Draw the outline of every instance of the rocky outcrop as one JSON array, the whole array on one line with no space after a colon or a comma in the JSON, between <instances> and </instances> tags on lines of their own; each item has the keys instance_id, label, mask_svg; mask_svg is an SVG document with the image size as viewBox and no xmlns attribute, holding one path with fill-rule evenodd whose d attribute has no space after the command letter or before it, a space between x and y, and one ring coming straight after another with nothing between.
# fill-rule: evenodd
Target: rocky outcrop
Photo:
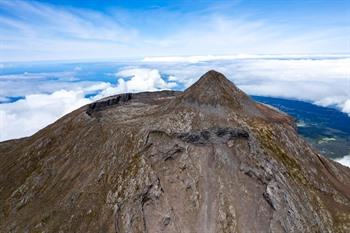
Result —
<instances>
[{"instance_id":1,"label":"rocky outcrop","mask_svg":"<svg viewBox=\"0 0 350 233\"><path fill-rule=\"evenodd\" d=\"M92 115L93 112L97 112L105 109L109 107L113 107L122 103L124 103L132 99L132 93L124 93L126 94L122 94L115 96L102 100L98 101L88 105L88 108L86 112L88 115Z\"/></svg>"},{"instance_id":2,"label":"rocky outcrop","mask_svg":"<svg viewBox=\"0 0 350 233\"><path fill-rule=\"evenodd\" d=\"M31 137L0 143L0 232L9 232L202 232L350 232L350 169L323 157L313 150L297 135L293 119L285 114L253 101L218 72L210 71L184 92L165 91L114 96L76 110Z\"/></svg>"}]
</instances>

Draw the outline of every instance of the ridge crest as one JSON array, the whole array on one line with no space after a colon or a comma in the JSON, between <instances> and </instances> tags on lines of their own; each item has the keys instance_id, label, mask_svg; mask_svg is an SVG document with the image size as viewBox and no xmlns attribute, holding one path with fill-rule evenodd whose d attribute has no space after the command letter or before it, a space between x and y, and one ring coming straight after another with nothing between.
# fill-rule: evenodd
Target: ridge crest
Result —
<instances>
[{"instance_id":1,"label":"ridge crest","mask_svg":"<svg viewBox=\"0 0 350 233\"><path fill-rule=\"evenodd\" d=\"M212 105L216 106L220 105L223 106L238 107L245 102L250 99L246 94L239 89L229 80L221 73L214 70L211 70L201 76L201 78L191 86L185 90L183 94L179 98L186 102L194 102L200 104Z\"/></svg>"}]
</instances>

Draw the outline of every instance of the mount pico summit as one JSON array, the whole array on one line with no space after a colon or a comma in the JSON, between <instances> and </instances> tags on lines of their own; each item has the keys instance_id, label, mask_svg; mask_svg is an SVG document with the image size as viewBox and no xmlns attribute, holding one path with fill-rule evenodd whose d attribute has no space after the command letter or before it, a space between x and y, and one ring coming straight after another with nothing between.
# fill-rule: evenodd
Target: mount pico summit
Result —
<instances>
[{"instance_id":1,"label":"mount pico summit","mask_svg":"<svg viewBox=\"0 0 350 233\"><path fill-rule=\"evenodd\" d=\"M219 72L211 70L183 92L171 91L128 93L108 97L75 110L30 137L0 142L0 232L108 232L112 233L165 232L199 233L268 232L350 232L350 169L322 156L298 136L294 119L286 114L268 106L254 101Z\"/></svg>"}]
</instances>

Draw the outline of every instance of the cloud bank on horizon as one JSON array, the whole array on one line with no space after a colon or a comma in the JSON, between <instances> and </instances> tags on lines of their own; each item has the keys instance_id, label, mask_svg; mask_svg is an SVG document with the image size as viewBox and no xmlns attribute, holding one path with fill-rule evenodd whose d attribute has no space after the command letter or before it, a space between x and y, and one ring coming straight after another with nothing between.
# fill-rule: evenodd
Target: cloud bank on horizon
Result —
<instances>
[{"instance_id":1,"label":"cloud bank on horizon","mask_svg":"<svg viewBox=\"0 0 350 233\"><path fill-rule=\"evenodd\" d=\"M0 0L0 61L17 61L83 59L97 59L154 56L209 55L246 53L251 54L309 54L350 53L349 35L350 31L348 12L350 1L329 1L325 0L311 1L213 1L167 1L163 0L143 1L132 0L126 1L113 1L114 5L106 2L93 3L93 1L41 0L37 1L29 0Z\"/></svg>"},{"instance_id":2,"label":"cloud bank on horizon","mask_svg":"<svg viewBox=\"0 0 350 233\"><path fill-rule=\"evenodd\" d=\"M123 64L114 68L115 72L107 74L112 77L112 81L104 80L102 71L87 77L79 78L79 73L89 74L95 65L99 67L109 65L105 63L87 63L84 68L75 65L70 69L57 72L28 72L32 69L35 70L35 65L29 67L27 72L0 75L0 129L0 141L30 135L78 107L107 96L125 92L155 91L166 89L173 89L182 90L194 83L202 74L211 69L215 69L223 73L244 91L251 95L278 97L308 101L323 106L335 107L341 111L350 115L350 57L332 58L288 58L282 57L272 58L222 59L222 57L186 58L182 56L181 61L167 58L161 62L162 58L157 58L157 62L146 60L137 63ZM51 70L48 66L43 70ZM15 97L21 97L18 101Z\"/></svg>"},{"instance_id":3,"label":"cloud bank on horizon","mask_svg":"<svg viewBox=\"0 0 350 233\"><path fill-rule=\"evenodd\" d=\"M158 70L145 68L123 69L114 74L117 79L117 84L101 81L77 81L71 77L72 73L70 72L46 73L30 74L31 79L27 79L28 74L16 75L0 75L0 85L1 89L0 96L0 141L28 136L47 126L66 114L84 105L108 96L125 92L155 91L174 88L177 84L172 81L165 81ZM15 101L11 101L11 97L16 97L24 94L23 97ZM54 77L53 82L48 81ZM36 82L32 81L37 78Z\"/></svg>"}]
</instances>

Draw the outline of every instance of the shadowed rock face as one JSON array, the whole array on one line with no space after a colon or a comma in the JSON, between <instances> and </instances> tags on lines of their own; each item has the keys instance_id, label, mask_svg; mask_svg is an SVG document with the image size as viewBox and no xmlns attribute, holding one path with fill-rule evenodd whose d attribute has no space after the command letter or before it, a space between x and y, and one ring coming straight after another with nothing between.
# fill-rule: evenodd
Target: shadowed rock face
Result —
<instances>
[{"instance_id":1,"label":"shadowed rock face","mask_svg":"<svg viewBox=\"0 0 350 233\"><path fill-rule=\"evenodd\" d=\"M293 118L253 101L218 72L210 71L184 92L169 91L116 95L78 109L30 137L0 143L0 232L136 232L198 232L202 233L227 232L350 232L350 169L317 154L296 133Z\"/></svg>"}]
</instances>

